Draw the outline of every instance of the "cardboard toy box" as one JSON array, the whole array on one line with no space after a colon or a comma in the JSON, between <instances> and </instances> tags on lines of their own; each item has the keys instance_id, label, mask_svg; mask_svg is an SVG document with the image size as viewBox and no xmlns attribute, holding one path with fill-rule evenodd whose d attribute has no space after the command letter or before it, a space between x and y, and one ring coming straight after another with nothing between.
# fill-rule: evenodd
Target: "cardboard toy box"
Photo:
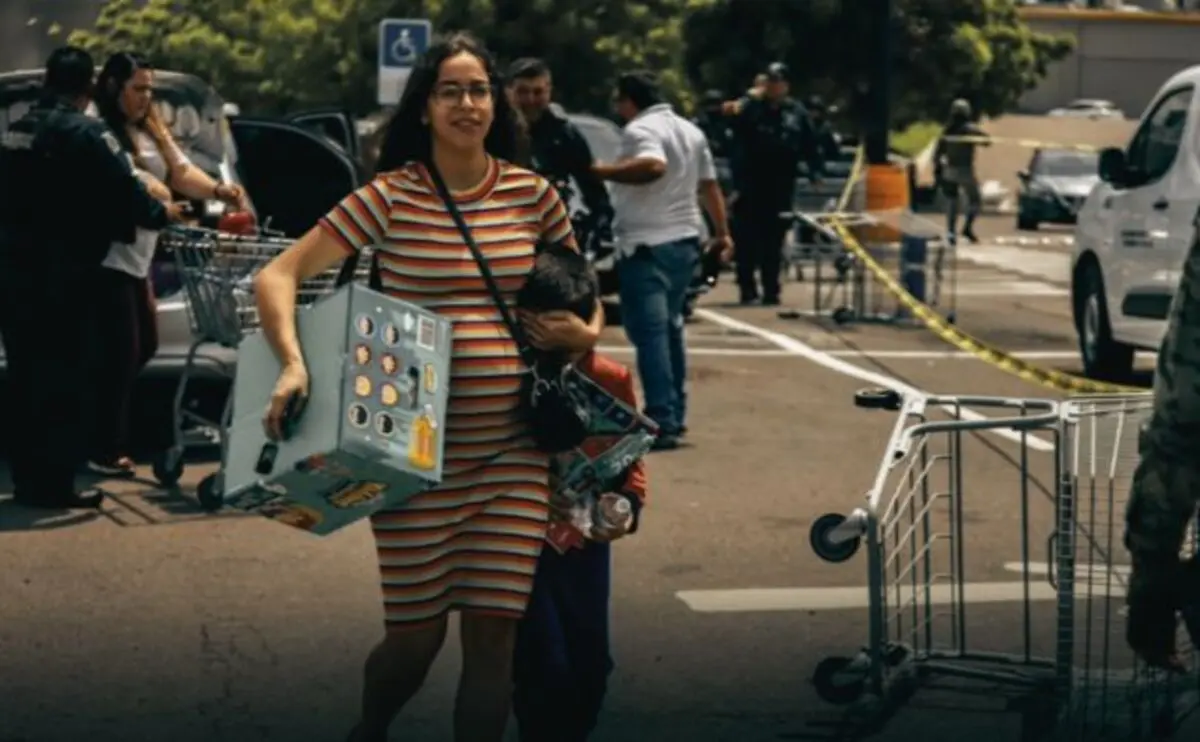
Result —
<instances>
[{"instance_id":1,"label":"cardboard toy box","mask_svg":"<svg viewBox=\"0 0 1200 742\"><path fill-rule=\"evenodd\" d=\"M566 498L572 509L589 509L602 494L618 490L629 468L649 452L659 434L657 424L582 374L571 375L567 391L579 402L587 406L590 415L588 436L577 448L555 455L551 462L552 481L559 496ZM554 521L548 528L548 540L560 553L585 541L586 533L580 522Z\"/></svg>"},{"instance_id":2,"label":"cardboard toy box","mask_svg":"<svg viewBox=\"0 0 1200 742\"><path fill-rule=\"evenodd\" d=\"M452 323L439 315L353 283L297 312L297 330L310 378L310 396L290 439L274 443L265 437L262 420L281 367L261 331L248 336L239 344L232 419L222 470L222 487L226 506L259 514L318 535L330 534L383 508L393 508L441 481L443 442L452 339Z\"/></svg>"}]
</instances>

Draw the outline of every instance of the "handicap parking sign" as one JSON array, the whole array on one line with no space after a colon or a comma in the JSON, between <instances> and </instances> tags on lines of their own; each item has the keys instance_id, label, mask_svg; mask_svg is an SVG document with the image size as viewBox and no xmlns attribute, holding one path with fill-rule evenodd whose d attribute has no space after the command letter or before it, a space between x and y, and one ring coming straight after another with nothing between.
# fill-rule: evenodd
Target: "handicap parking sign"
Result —
<instances>
[{"instance_id":1,"label":"handicap parking sign","mask_svg":"<svg viewBox=\"0 0 1200 742\"><path fill-rule=\"evenodd\" d=\"M379 25L378 77L378 102L382 105L394 105L398 103L411 72L418 59L428 49L432 34L432 23L427 19L384 19Z\"/></svg>"}]
</instances>

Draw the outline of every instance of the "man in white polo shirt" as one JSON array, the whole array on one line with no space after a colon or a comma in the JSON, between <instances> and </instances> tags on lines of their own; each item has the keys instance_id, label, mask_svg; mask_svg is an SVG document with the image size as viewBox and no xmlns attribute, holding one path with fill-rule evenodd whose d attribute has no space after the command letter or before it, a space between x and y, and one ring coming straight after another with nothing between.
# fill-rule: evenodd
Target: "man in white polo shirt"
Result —
<instances>
[{"instance_id":1,"label":"man in white polo shirt","mask_svg":"<svg viewBox=\"0 0 1200 742\"><path fill-rule=\"evenodd\" d=\"M647 71L622 74L616 85L615 108L625 123L618 162L594 165L596 175L613 183L614 229L622 323L636 349L646 414L658 423L662 432L657 445L660 450L677 448L686 429L686 368L683 312L689 286L701 253L701 200L715 227L713 248L721 251L725 260L732 254L733 244L729 235L724 200L720 190L707 139L699 128L678 114L661 97L655 77Z\"/></svg>"}]
</instances>

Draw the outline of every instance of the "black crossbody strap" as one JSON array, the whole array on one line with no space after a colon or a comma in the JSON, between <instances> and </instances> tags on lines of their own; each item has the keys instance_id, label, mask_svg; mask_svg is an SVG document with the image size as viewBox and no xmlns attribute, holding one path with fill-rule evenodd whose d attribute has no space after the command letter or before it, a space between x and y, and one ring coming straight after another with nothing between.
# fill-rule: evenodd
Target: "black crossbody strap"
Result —
<instances>
[{"instance_id":1,"label":"black crossbody strap","mask_svg":"<svg viewBox=\"0 0 1200 742\"><path fill-rule=\"evenodd\" d=\"M527 365L533 367L535 359L533 352L527 341L523 329L513 315L498 286L485 257L474 239L470 230L436 167L430 162L426 166L437 191L471 252L494 302L518 347L518 351Z\"/></svg>"}]
</instances>

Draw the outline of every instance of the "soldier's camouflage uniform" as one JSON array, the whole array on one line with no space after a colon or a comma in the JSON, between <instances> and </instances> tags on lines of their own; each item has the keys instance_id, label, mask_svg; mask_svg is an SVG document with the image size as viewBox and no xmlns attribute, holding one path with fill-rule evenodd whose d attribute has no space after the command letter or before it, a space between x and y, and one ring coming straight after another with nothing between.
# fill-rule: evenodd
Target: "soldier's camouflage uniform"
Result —
<instances>
[{"instance_id":1,"label":"soldier's camouflage uniform","mask_svg":"<svg viewBox=\"0 0 1200 742\"><path fill-rule=\"evenodd\" d=\"M1179 558L1189 524L1194 520L1200 496L1200 392L1200 239L1195 239L1183 266L1183 275L1169 311L1168 328L1159 350L1153 390L1153 411L1139 438L1140 461L1135 471L1126 512L1125 544L1134 559L1127 600L1130 606L1129 638L1134 647L1153 654L1169 653L1174 645L1175 611L1183 601L1200 601L1200 585L1187 585L1184 577L1187 572Z\"/></svg>"}]
</instances>

